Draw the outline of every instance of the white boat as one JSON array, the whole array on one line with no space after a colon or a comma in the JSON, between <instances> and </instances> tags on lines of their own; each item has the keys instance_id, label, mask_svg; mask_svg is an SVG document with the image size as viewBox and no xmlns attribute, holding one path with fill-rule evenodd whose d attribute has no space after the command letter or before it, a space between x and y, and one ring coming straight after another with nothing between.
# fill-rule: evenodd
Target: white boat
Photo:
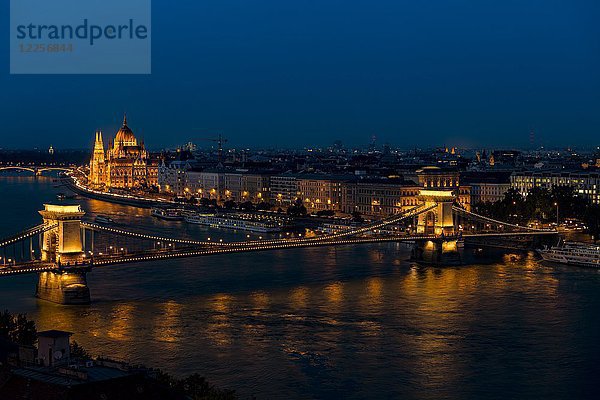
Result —
<instances>
[{"instance_id":1,"label":"white boat","mask_svg":"<svg viewBox=\"0 0 600 400\"><path fill-rule=\"evenodd\" d=\"M184 214L184 220L189 223L194 224L202 225L206 225L206 217L214 216L214 214L205 214L199 213L189 212Z\"/></svg>"},{"instance_id":2,"label":"white boat","mask_svg":"<svg viewBox=\"0 0 600 400\"><path fill-rule=\"evenodd\" d=\"M544 261L570 265L600 268L600 246L593 244L573 242L564 242L550 248L546 248L538 251Z\"/></svg>"},{"instance_id":3,"label":"white boat","mask_svg":"<svg viewBox=\"0 0 600 400\"><path fill-rule=\"evenodd\" d=\"M153 208L151 212L151 215L160 219L167 220L176 221L184 219L180 209L169 209L157 208Z\"/></svg>"},{"instance_id":4,"label":"white boat","mask_svg":"<svg viewBox=\"0 0 600 400\"><path fill-rule=\"evenodd\" d=\"M203 225L218 228L232 229L264 233L280 232L283 226L283 222L263 221L259 221L231 216L221 216L210 214L191 213L184 217L185 221L189 223Z\"/></svg>"},{"instance_id":5,"label":"white boat","mask_svg":"<svg viewBox=\"0 0 600 400\"><path fill-rule=\"evenodd\" d=\"M341 222L337 223L324 223L315 229L318 232L325 234L335 234L352 229L359 227L360 223L351 222L353 223L346 223Z\"/></svg>"}]
</instances>

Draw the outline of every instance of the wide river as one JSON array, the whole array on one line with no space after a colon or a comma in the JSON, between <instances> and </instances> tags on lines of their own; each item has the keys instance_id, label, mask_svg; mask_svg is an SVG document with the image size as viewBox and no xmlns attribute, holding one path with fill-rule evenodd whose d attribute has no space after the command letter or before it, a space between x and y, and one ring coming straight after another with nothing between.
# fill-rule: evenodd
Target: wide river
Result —
<instances>
[{"instance_id":1,"label":"wide river","mask_svg":"<svg viewBox=\"0 0 600 400\"><path fill-rule=\"evenodd\" d=\"M36 321L38 329L65 329L91 353L158 367L178 375L198 372L219 386L235 389L244 396L254 395L259 399L348 399L577 398L597 396L600 367L600 272L592 269L543 266L533 254L498 257L493 262L445 268L422 267L408 262L409 249L403 245L384 244L349 247L295 249L97 268L88 276L93 302L88 306L60 306L34 298L36 276L0 277L0 308L25 313ZM45 202L55 202L59 190L49 178L22 177L0 177L2 220L0 231L2 238L41 221L37 212ZM221 232L179 222L156 221L146 210L92 200L80 199L91 220L95 214L110 214L117 224L137 230L197 238L230 238L244 233Z\"/></svg>"}]
</instances>

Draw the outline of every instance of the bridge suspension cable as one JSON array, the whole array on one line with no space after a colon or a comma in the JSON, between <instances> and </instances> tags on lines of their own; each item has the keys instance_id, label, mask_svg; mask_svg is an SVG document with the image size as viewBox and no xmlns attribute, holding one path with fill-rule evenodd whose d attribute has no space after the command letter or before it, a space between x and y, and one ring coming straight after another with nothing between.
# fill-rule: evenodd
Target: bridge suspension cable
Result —
<instances>
[{"instance_id":1,"label":"bridge suspension cable","mask_svg":"<svg viewBox=\"0 0 600 400\"><path fill-rule=\"evenodd\" d=\"M382 228L382 227L399 222L405 219L413 217L431 210L437 207L437 205L430 206L428 207L424 205L420 205L398 214L393 215L384 219L376 221L366 225L357 228L353 228L337 233L324 236L327 238L336 238L358 234Z\"/></svg>"},{"instance_id":2,"label":"bridge suspension cable","mask_svg":"<svg viewBox=\"0 0 600 400\"><path fill-rule=\"evenodd\" d=\"M470 217L483 221L490 223L496 224L502 226L506 226L522 230L533 232L554 232L550 229L541 229L531 228L526 226L522 226L509 223L497 220L477 214L466 210L456 206L453 206L453 211L464 214Z\"/></svg>"},{"instance_id":3,"label":"bridge suspension cable","mask_svg":"<svg viewBox=\"0 0 600 400\"><path fill-rule=\"evenodd\" d=\"M11 237L0 240L0 247L4 247L11 244L15 243L19 241L45 232L52 229L56 228L59 224L48 224L50 225L43 224L38 225L23 231Z\"/></svg>"},{"instance_id":4,"label":"bridge suspension cable","mask_svg":"<svg viewBox=\"0 0 600 400\"><path fill-rule=\"evenodd\" d=\"M175 243L191 245L208 245L213 246L226 244L224 243L215 242L207 241L201 241L185 239L178 239L174 238L162 237L140 233L132 232L120 229L93 224L92 223L82 222L81 225L84 228L88 228L97 231L103 231L113 233L118 235L134 237L142 239L152 240L157 241L163 241L169 243Z\"/></svg>"}]
</instances>

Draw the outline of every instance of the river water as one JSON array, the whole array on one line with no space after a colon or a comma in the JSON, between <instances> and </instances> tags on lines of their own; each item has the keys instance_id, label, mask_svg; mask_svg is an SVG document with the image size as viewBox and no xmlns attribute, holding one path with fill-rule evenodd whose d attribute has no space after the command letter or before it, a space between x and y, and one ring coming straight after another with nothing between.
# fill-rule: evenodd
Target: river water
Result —
<instances>
[{"instance_id":1,"label":"river water","mask_svg":"<svg viewBox=\"0 0 600 400\"><path fill-rule=\"evenodd\" d=\"M501 256L482 264L442 268L418 266L407 261L410 250L403 245L381 244L350 247L296 249L97 268L88 276L93 302L90 306L60 306L33 298L36 276L0 278L0 308L25 313L35 320L39 329L63 329L74 333L73 338L93 353L161 368L178 375L198 372L219 386L235 389L244 396L254 395L259 399L349 399L580 398L597 396L597 376L600 371L600 272L590 269L544 266L531 254ZM48 178L36 179L24 176L0 178L2 221L0 236L5 236L41 222L37 212L44 202L56 202L56 193L62 191ZM157 221L149 216L150 211L81 198L82 205L92 219L96 213L110 214L117 224L140 230L197 238L238 238L246 233L222 232L178 222Z\"/></svg>"}]
</instances>

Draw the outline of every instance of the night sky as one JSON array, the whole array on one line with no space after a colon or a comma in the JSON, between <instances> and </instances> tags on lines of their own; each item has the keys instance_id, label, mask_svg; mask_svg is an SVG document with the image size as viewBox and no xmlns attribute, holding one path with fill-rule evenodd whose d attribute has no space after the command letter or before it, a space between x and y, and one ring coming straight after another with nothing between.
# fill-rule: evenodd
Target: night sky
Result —
<instances>
[{"instance_id":1,"label":"night sky","mask_svg":"<svg viewBox=\"0 0 600 400\"><path fill-rule=\"evenodd\" d=\"M152 53L152 75L33 75L25 76L9 75L8 40L0 40L0 148L58 147L79 148L91 146L96 128L104 130L106 136L114 135L126 110L131 128L152 148L178 145L194 137L208 137L221 133L230 139L229 146L272 147L299 147L330 144L338 138L348 145L366 145L372 137L402 148L450 145L478 147L528 147L530 130L535 129L537 143L549 146L600 145L600 1L596 0L260 0L153 0ZM0 1L0 31L8 38L9 0Z\"/></svg>"}]
</instances>

